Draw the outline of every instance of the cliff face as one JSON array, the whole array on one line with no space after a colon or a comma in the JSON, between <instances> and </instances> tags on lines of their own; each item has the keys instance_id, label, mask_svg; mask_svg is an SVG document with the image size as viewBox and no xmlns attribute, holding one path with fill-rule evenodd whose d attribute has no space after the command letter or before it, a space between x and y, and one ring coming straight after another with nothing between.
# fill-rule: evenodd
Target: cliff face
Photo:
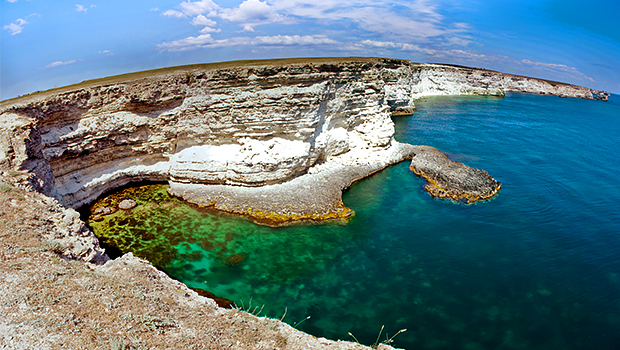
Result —
<instances>
[{"instance_id":1,"label":"cliff face","mask_svg":"<svg viewBox=\"0 0 620 350\"><path fill-rule=\"evenodd\" d=\"M482 95L503 96L508 92L555 95L556 96L606 100L610 97L608 93L584 87L538 79L502 73L488 70L446 65L425 64L413 67L411 97L416 98L431 95Z\"/></svg>"},{"instance_id":2,"label":"cliff face","mask_svg":"<svg viewBox=\"0 0 620 350\"><path fill-rule=\"evenodd\" d=\"M37 189L60 200L65 206L76 207L92 200L103 192L132 180L164 180L210 184L260 186L286 181L307 172L310 167L354 148L386 149L391 146L394 131L385 97L385 75L401 76L408 67L399 61L382 60L374 62L350 62L338 64L309 64L289 66L263 66L210 70L181 71L127 82L79 89L3 109L1 118L10 122L2 128L0 163L5 168L30 170L37 175L34 184Z\"/></svg>"},{"instance_id":3,"label":"cliff face","mask_svg":"<svg viewBox=\"0 0 620 350\"><path fill-rule=\"evenodd\" d=\"M245 348L364 348L360 345L312 338L274 320L259 319L238 310L227 313L131 254L109 262L93 233L85 227L74 208L90 202L104 192L135 180L170 181L170 192L196 203L243 214L267 224L296 219L342 218L352 214L341 201L342 190L355 181L403 159L414 158L411 169L425 177L432 185L428 192L452 198L483 199L494 195L501 185L482 171L453 163L437 150L395 142L391 115L410 115L415 97L437 94L503 95L507 91L543 93L575 97L605 99L605 94L594 90L487 71L448 66L413 64L404 60L374 59L311 59L304 62L253 62L240 65L188 67L112 79L102 83L93 82L0 103L0 224L3 258L13 264L0 264L3 289L0 328L18 339L7 345L12 348L53 347L58 343L70 348L106 346L91 343L98 339L145 328L149 337L136 346L159 347L181 346L179 342L217 348L235 345ZM45 319L44 325L64 325L60 327L34 326L24 330L26 320ZM93 266L68 261L81 260L105 265ZM47 298L22 298L22 292ZM39 283L51 279L60 283ZM65 319L70 309L72 319Z\"/></svg>"},{"instance_id":4,"label":"cliff face","mask_svg":"<svg viewBox=\"0 0 620 350\"><path fill-rule=\"evenodd\" d=\"M26 170L32 174L30 181L34 189L58 199L63 205L75 208L90 202L104 192L132 181L170 181L174 192L201 204L258 217L273 211L283 215L303 217L330 217L348 215L340 200L340 191L354 181L388 165L414 156L414 148L394 141L391 114L410 114L415 97L437 94L503 95L507 91L542 93L593 99L601 94L591 89L482 70L450 66L416 64L401 60L381 59L357 59L332 61L320 59L288 64L265 62L220 68L201 67L185 68L101 84L87 84L62 92L22 98L0 104L0 169ZM297 181L295 188L319 186L326 178L335 179L335 189L322 192L308 191L312 201L279 212L286 198L275 199L274 195L289 191L278 185ZM256 194L246 188L262 188L264 200L251 200ZM243 204L229 196L244 196Z\"/></svg>"}]
</instances>

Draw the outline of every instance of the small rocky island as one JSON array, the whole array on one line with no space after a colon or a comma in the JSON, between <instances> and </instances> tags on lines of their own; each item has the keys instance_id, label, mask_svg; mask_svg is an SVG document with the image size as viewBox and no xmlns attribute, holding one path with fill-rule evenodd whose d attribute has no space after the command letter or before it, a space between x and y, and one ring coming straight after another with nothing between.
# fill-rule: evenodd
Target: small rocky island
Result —
<instances>
[{"instance_id":1,"label":"small rocky island","mask_svg":"<svg viewBox=\"0 0 620 350\"><path fill-rule=\"evenodd\" d=\"M183 339L193 339L208 347L242 341L245 348L362 348L357 343L333 342L305 335L276 320L261 319L240 311L228 312L130 254L111 262L74 209L90 204L102 194L131 182L162 181L170 183L170 193L196 204L246 216L258 223L274 226L296 220L324 220L350 217L353 213L342 203L342 192L354 182L395 163L411 159L411 170L429 181L425 188L433 196L471 202L493 198L502 185L485 172L451 160L438 149L396 142L392 117L412 115L416 99L430 95L469 95L504 96L508 91L605 100L609 94L583 87L479 69L378 58L321 58L233 62L177 67L96 80L0 102L0 187L3 271L3 305L19 311L7 319L7 309L2 309L0 328L12 334L24 334L8 345L21 349L29 346L56 347L73 338L70 328L80 324L93 347L100 330L109 336L137 330L151 331L139 346L170 346ZM97 295L82 290L53 299L27 300L14 297L23 288L51 297L60 285L37 281L52 273L56 282L98 285ZM25 320L37 318L44 306L50 322L56 322L54 312L72 313L67 327L59 331L43 325L24 325ZM223 330L234 326L252 336L240 338ZM87 308L100 308L117 314L118 320L99 311L90 314ZM139 304L147 316L135 314L134 306ZM215 329L204 322L204 317L215 320ZM121 210L129 210L135 203L125 202ZM71 264L67 261L85 261L93 264ZM12 271L7 262L22 268ZM221 336L210 342L216 332Z\"/></svg>"}]
</instances>

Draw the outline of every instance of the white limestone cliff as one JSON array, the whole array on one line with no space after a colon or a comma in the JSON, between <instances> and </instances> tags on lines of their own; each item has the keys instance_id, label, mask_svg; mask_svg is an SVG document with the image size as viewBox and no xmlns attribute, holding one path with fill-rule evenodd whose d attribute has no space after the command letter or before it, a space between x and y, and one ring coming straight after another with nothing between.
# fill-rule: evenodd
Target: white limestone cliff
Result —
<instances>
[{"instance_id":1,"label":"white limestone cliff","mask_svg":"<svg viewBox=\"0 0 620 350\"><path fill-rule=\"evenodd\" d=\"M63 206L76 208L89 203L106 191L133 181L169 181L176 194L203 204L250 215L264 216L266 211L275 211L279 215L312 218L343 215L340 193L354 181L394 163L413 156L415 147L395 142L391 114L412 114L416 97L439 94L503 95L508 91L552 94L585 98L602 98L598 90L464 67L412 63L404 60L362 58L358 59L308 59L293 61L260 61L223 66L203 65L117 78L101 83L86 83L59 91L24 97L0 103L0 169L29 170L32 188L58 199ZM309 188L320 188L326 176L337 178L331 195L324 199L328 206L302 205L272 201L261 205L246 194L244 202L237 203L232 199L242 188L266 190L296 180ZM190 184L194 195L186 190ZM204 194L201 200L196 193Z\"/></svg>"}]
</instances>

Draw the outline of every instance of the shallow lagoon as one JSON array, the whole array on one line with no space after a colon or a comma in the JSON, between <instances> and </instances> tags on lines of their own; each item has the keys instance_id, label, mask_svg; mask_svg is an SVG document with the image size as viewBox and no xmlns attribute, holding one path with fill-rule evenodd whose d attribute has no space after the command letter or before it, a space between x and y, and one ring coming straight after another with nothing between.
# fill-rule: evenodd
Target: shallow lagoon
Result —
<instances>
[{"instance_id":1,"label":"shallow lagoon","mask_svg":"<svg viewBox=\"0 0 620 350\"><path fill-rule=\"evenodd\" d=\"M615 180L620 170L620 106L616 103L513 94L502 99L490 97L432 97L418 102L415 116L395 118L397 141L436 146L456 160L486 170L504 185L496 199L471 206L433 199L421 189L424 181L409 171L407 161L389 168L355 184L342 198L357 214L348 224L334 223L273 228L257 226L239 217L192 207L168 196L161 185L124 190L117 197L133 197L139 204L128 217L120 211L92 225L101 239L146 259L189 286L206 289L247 308L264 307L261 314L280 318L287 309L285 321L316 336L352 340L349 331L363 343L373 344L382 325L390 335L405 327L408 331L396 337L394 346L413 349L620 349L620 188Z\"/></svg>"}]
</instances>

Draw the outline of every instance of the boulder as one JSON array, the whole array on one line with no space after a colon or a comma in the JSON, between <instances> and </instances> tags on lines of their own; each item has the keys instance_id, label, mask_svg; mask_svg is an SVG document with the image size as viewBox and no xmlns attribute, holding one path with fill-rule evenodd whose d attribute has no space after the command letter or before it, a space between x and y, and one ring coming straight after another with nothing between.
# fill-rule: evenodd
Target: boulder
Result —
<instances>
[{"instance_id":1,"label":"boulder","mask_svg":"<svg viewBox=\"0 0 620 350\"><path fill-rule=\"evenodd\" d=\"M138 204L133 200L129 199L126 199L122 201L118 204L119 209L128 210L133 208Z\"/></svg>"}]
</instances>

